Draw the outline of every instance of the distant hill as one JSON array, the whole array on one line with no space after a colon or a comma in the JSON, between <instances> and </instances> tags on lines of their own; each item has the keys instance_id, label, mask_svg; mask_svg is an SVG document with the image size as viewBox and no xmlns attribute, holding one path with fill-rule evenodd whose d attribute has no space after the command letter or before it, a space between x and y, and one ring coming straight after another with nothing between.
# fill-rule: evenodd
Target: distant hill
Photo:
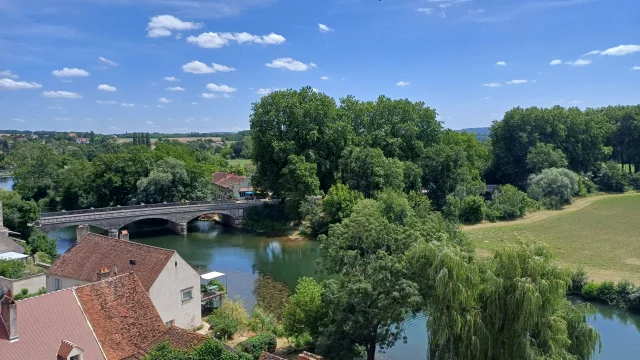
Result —
<instances>
[{"instance_id":1,"label":"distant hill","mask_svg":"<svg viewBox=\"0 0 640 360\"><path fill-rule=\"evenodd\" d=\"M457 130L455 131L462 132L466 132L475 134L477 139L481 141L487 140L489 136L490 132L490 128L488 127L480 127L476 128L468 128Z\"/></svg>"}]
</instances>

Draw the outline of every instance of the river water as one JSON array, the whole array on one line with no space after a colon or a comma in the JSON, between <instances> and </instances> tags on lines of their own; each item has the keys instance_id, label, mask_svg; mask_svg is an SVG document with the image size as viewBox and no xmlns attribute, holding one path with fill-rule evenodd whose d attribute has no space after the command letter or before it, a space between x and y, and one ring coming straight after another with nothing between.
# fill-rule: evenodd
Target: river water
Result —
<instances>
[{"instance_id":1,"label":"river water","mask_svg":"<svg viewBox=\"0 0 640 360\"><path fill-rule=\"evenodd\" d=\"M318 254L318 244L313 241L297 241L245 232L221 226L212 222L196 221L189 223L189 235L177 235L164 227L162 223L154 221L142 221L133 224L128 227L132 241L177 250L184 259L196 267L227 274L228 292L230 296L238 296L242 298L247 308L251 310L256 303L256 288L267 276L293 290L300 276L315 276L315 264ZM602 351L593 359L640 359L640 316L605 306L596 304L597 313L595 318L588 321L600 331L602 341ZM406 322L407 343L400 342L393 348L376 358L404 360L426 359L427 339L425 318L421 316ZM51 236L58 239L58 251L62 253L72 246L75 239L75 228L66 228L50 233ZM91 229L96 233L101 229Z\"/></svg>"},{"instance_id":2,"label":"river water","mask_svg":"<svg viewBox=\"0 0 640 360\"><path fill-rule=\"evenodd\" d=\"M0 189L11 190L12 190L14 181L12 177L8 177L2 176L0 178Z\"/></svg>"}]
</instances>

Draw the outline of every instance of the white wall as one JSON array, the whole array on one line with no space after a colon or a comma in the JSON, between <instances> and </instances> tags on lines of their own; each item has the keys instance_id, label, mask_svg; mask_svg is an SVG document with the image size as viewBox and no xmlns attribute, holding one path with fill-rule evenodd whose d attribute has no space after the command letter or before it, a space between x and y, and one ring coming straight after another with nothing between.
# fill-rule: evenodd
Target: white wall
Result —
<instances>
[{"instance_id":1,"label":"white wall","mask_svg":"<svg viewBox=\"0 0 640 360\"><path fill-rule=\"evenodd\" d=\"M160 274L149 290L149 295L160 316L165 323L174 319L176 326L186 329L191 329L201 325L201 308L200 277L198 273L185 261L176 252ZM181 290L193 287L192 288L193 299L183 302L182 297Z\"/></svg>"},{"instance_id":2,"label":"white wall","mask_svg":"<svg viewBox=\"0 0 640 360\"><path fill-rule=\"evenodd\" d=\"M55 275L48 275L47 273L46 280L46 284L47 292L51 292L56 291L55 286L55 280L56 278L61 280L61 285L60 290L72 287L88 284L89 282L57 276Z\"/></svg>"},{"instance_id":3,"label":"white wall","mask_svg":"<svg viewBox=\"0 0 640 360\"><path fill-rule=\"evenodd\" d=\"M8 279L0 276L0 294L4 294L10 290L13 295L18 294L23 288L27 288L29 293L37 293L42 287L46 287L46 275L44 273L17 280Z\"/></svg>"}]
</instances>

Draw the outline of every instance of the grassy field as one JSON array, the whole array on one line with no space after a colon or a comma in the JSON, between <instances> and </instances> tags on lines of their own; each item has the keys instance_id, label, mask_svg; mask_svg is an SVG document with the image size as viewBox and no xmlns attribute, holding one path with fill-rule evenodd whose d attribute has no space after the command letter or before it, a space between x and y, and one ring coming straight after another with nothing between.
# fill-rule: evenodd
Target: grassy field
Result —
<instances>
[{"instance_id":1,"label":"grassy field","mask_svg":"<svg viewBox=\"0 0 640 360\"><path fill-rule=\"evenodd\" d=\"M162 139L169 140L177 140L184 143L201 139L203 140L210 139L214 141L222 141L222 137L184 137L180 138L164 138ZM131 142L134 140L131 138L118 138L117 141L119 143L124 143ZM151 140L152 144L156 142L158 138L151 138Z\"/></svg>"},{"instance_id":2,"label":"grassy field","mask_svg":"<svg viewBox=\"0 0 640 360\"><path fill-rule=\"evenodd\" d=\"M255 166L250 159L232 159L227 161L232 165L241 165L245 166L250 174L254 172L255 170Z\"/></svg>"},{"instance_id":3,"label":"grassy field","mask_svg":"<svg viewBox=\"0 0 640 360\"><path fill-rule=\"evenodd\" d=\"M576 206L549 216L535 216L511 223L483 224L462 228L476 246L479 254L487 254L503 244L517 242L521 239L534 239L547 243L551 248L560 262L574 267L583 266L592 278L597 281L626 279L640 284L640 192L620 195L606 196L591 199Z\"/></svg>"}]
</instances>

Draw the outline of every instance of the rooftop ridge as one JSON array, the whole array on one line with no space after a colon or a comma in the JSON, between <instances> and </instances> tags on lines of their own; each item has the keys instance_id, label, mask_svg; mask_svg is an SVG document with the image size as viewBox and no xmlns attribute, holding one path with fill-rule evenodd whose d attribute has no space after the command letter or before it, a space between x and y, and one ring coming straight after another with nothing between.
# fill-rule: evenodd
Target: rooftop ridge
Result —
<instances>
[{"instance_id":1,"label":"rooftop ridge","mask_svg":"<svg viewBox=\"0 0 640 360\"><path fill-rule=\"evenodd\" d=\"M98 281L92 282L86 284L74 286L64 290L73 290L75 296L75 289L86 287L97 284L97 283L106 282L112 282L119 279L119 278L127 276L132 275L135 277L138 282L140 282L134 271L130 271L106 278Z\"/></svg>"},{"instance_id":2,"label":"rooftop ridge","mask_svg":"<svg viewBox=\"0 0 640 360\"><path fill-rule=\"evenodd\" d=\"M142 247L144 247L161 250L173 253L177 252L176 251L176 250L159 247L156 246L139 243L133 241L120 239L99 234L92 233L90 232L85 235L82 239L83 240L89 236L89 235L94 236L100 237L110 241L118 241L127 243ZM87 240L91 240L90 238ZM76 244L78 243L77 241Z\"/></svg>"},{"instance_id":3,"label":"rooftop ridge","mask_svg":"<svg viewBox=\"0 0 640 360\"><path fill-rule=\"evenodd\" d=\"M24 302L29 300L38 298L53 294L58 293L59 293L73 289L71 288L66 288L64 289L57 290L50 292L46 292L48 293L41 294L26 298L18 300L16 300L14 299L15 302Z\"/></svg>"}]
</instances>

